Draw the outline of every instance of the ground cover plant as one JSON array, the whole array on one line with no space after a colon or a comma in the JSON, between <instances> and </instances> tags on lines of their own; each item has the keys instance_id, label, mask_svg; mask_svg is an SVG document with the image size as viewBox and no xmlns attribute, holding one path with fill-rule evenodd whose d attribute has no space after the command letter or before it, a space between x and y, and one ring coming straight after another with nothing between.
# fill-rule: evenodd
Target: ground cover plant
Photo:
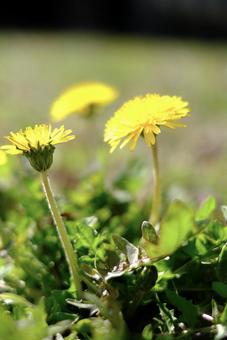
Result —
<instances>
[{"instance_id":1,"label":"ground cover plant","mask_svg":"<svg viewBox=\"0 0 227 340\"><path fill-rule=\"evenodd\" d=\"M111 146L111 152L118 148L136 149L140 139L144 148L149 149L153 160L145 175L150 177L153 170L153 183L143 199L138 200L145 166L140 157L126 163L124 168L119 168L110 186L106 185L106 167L85 172L79 177L69 175L67 188L63 194L52 193L48 177L55 165L55 156L61 152L60 143L70 145L80 143L80 136L67 127L67 120L63 121L67 129L53 122L39 124L8 133L7 144L1 147L1 176L10 177L16 173L16 179L12 180L9 186L1 188L0 271L0 295L1 307L0 339L63 339L223 339L227 337L227 279L226 275L227 255L227 231L226 227L227 207L210 196L200 204L168 197L163 188L159 162L157 145L169 128L183 127L191 110L190 105L181 97L151 94L126 101L105 124L104 140ZM48 120L60 121L73 114L73 119L83 119L86 124L94 124L105 110L106 106L122 94L108 85L95 82L76 85L65 92L53 103ZM177 134L179 129L171 134Z\"/></svg>"}]
</instances>

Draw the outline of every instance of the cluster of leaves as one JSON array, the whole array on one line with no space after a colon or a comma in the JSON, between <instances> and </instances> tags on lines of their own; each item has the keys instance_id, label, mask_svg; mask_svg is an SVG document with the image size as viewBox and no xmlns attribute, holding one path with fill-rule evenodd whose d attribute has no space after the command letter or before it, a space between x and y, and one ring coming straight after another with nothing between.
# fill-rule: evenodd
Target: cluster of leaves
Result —
<instances>
[{"instance_id":1,"label":"cluster of leaves","mask_svg":"<svg viewBox=\"0 0 227 340\"><path fill-rule=\"evenodd\" d=\"M22 179L23 185L14 189L5 189L1 194L4 199L1 204L0 247L0 340L12 340L20 338L26 340L81 339L141 339L145 340L156 339L225 339L227 335L227 230L226 226L227 214L227 207L217 208L214 198L208 198L197 210L180 201L173 201L163 215L159 232L145 220L148 215L148 202L139 202L133 196L140 181L137 174L139 164L134 164L127 173L122 173L111 188L106 185L103 174L97 173L81 179L79 187L69 191L66 196L66 201L59 201L65 222L74 247L78 254L83 280L84 297L81 301L76 300L67 265L53 224L41 191L39 182L29 176Z\"/></svg>"}]
</instances>

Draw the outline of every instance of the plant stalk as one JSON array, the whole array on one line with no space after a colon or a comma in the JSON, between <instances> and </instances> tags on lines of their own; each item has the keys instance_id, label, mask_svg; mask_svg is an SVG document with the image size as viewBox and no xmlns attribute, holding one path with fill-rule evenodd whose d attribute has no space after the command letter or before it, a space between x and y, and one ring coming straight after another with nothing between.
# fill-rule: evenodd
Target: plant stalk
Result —
<instances>
[{"instance_id":1,"label":"plant stalk","mask_svg":"<svg viewBox=\"0 0 227 340\"><path fill-rule=\"evenodd\" d=\"M155 144L151 146L153 162L153 186L152 203L152 207L149 222L153 225L154 225L159 221L160 213L161 200L160 183L160 177L159 164L158 155L157 138Z\"/></svg>"},{"instance_id":2,"label":"plant stalk","mask_svg":"<svg viewBox=\"0 0 227 340\"><path fill-rule=\"evenodd\" d=\"M42 183L50 211L57 229L58 234L64 251L66 259L68 263L69 267L75 286L76 290L77 298L80 299L82 295L82 290L80 278L78 262L77 255L74 251L71 242L69 238L61 216L58 209L55 199L52 192L47 172L41 172Z\"/></svg>"}]
</instances>

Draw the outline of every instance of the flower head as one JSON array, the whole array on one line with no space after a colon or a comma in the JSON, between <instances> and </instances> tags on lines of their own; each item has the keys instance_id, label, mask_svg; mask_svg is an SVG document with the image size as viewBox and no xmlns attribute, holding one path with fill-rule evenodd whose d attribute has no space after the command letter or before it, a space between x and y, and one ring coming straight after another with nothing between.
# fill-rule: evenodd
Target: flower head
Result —
<instances>
[{"instance_id":1,"label":"flower head","mask_svg":"<svg viewBox=\"0 0 227 340\"><path fill-rule=\"evenodd\" d=\"M182 98L174 96L161 96L157 94L147 94L147 95L135 98L127 102L115 112L115 114L106 124L104 136L104 141L108 143L111 147L110 153L112 152L118 147L119 143L122 149L126 144L130 143L131 149L134 149L140 135L143 134L146 143L149 145L155 144L155 136L161 132L160 127L162 125L171 128L186 126L178 121L180 118L188 116L189 110L188 103L182 100Z\"/></svg>"},{"instance_id":2,"label":"flower head","mask_svg":"<svg viewBox=\"0 0 227 340\"><path fill-rule=\"evenodd\" d=\"M102 83L94 82L86 82L88 83L83 83L74 86L65 91L62 95L56 99L51 108L51 112L50 113L54 121L59 121L63 119L69 115L73 113L80 113L85 116L89 114L96 106L103 106L108 104L112 102L116 99L118 95L117 91L113 88L109 86Z\"/></svg>"},{"instance_id":3,"label":"flower head","mask_svg":"<svg viewBox=\"0 0 227 340\"><path fill-rule=\"evenodd\" d=\"M55 148L55 144L63 143L71 140L75 138L75 136L70 134L73 132L70 130L65 130L64 125L59 128L52 129L49 125L42 124L40 125L36 125L33 127L28 127L15 133L11 132L11 134L5 138L12 143L11 144L2 146L1 149L10 154L22 154L28 158L32 166L38 171L44 171L50 168L53 160L53 153Z\"/></svg>"}]
</instances>

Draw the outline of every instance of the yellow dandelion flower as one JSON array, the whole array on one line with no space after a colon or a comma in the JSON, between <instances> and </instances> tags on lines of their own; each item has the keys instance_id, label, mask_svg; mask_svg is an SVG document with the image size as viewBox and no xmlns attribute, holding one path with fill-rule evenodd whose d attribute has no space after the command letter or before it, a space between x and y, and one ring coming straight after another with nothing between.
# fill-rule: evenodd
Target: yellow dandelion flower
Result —
<instances>
[{"instance_id":1,"label":"yellow dandelion flower","mask_svg":"<svg viewBox=\"0 0 227 340\"><path fill-rule=\"evenodd\" d=\"M113 152L120 144L120 148L123 148L126 144L130 143L130 148L134 149L138 140L139 136L143 134L146 143L149 145L155 144L155 136L161 132L160 127L161 125L171 128L186 126L178 121L181 118L188 116L189 110L188 103L180 97L172 96L161 96L157 94L148 94L144 96L137 97L125 103L106 124L104 136L104 141L108 143L111 147L110 153Z\"/></svg>"},{"instance_id":2,"label":"yellow dandelion flower","mask_svg":"<svg viewBox=\"0 0 227 340\"><path fill-rule=\"evenodd\" d=\"M6 153L15 155L18 154L22 154L28 158L32 166L38 171L44 171L50 168L53 161L53 154L55 147L54 145L62 143L67 142L75 138L71 130L65 130L64 125L59 128L52 129L49 125L42 124L40 125L36 125L33 127L28 127L23 130L16 132L12 132L6 138L11 144L2 146L1 149L5 151Z\"/></svg>"},{"instance_id":3,"label":"yellow dandelion flower","mask_svg":"<svg viewBox=\"0 0 227 340\"><path fill-rule=\"evenodd\" d=\"M82 83L74 86L65 91L62 95L56 99L52 105L50 113L54 121L58 121L62 120L69 115L73 113L80 113L85 116L90 114L89 113L97 107L106 105L112 102L117 98L118 94L114 88L102 83L94 82L88 82L86 83Z\"/></svg>"},{"instance_id":4,"label":"yellow dandelion flower","mask_svg":"<svg viewBox=\"0 0 227 340\"><path fill-rule=\"evenodd\" d=\"M0 150L0 166L3 165L7 162L7 158L6 153L2 150Z\"/></svg>"}]
</instances>

